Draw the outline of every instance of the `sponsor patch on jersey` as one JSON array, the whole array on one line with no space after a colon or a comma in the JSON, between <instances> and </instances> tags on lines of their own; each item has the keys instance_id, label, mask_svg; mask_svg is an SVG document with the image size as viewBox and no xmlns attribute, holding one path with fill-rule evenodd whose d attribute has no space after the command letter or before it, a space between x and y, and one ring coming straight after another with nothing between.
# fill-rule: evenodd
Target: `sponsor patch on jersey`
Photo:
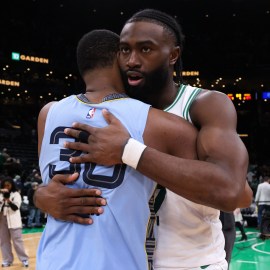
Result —
<instances>
[{"instance_id":1,"label":"sponsor patch on jersey","mask_svg":"<svg viewBox=\"0 0 270 270\"><path fill-rule=\"evenodd\" d=\"M86 118L90 119L93 118L96 110L96 108L91 108L88 112Z\"/></svg>"}]
</instances>

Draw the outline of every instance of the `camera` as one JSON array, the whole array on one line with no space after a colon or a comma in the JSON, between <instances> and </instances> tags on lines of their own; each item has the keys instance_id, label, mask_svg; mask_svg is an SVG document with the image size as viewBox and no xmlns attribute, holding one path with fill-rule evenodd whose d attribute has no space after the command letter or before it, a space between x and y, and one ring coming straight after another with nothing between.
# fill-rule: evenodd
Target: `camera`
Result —
<instances>
[{"instance_id":1,"label":"camera","mask_svg":"<svg viewBox=\"0 0 270 270\"><path fill-rule=\"evenodd\" d=\"M6 199L10 198L10 193L9 192L5 192L4 194L3 192L3 197Z\"/></svg>"}]
</instances>

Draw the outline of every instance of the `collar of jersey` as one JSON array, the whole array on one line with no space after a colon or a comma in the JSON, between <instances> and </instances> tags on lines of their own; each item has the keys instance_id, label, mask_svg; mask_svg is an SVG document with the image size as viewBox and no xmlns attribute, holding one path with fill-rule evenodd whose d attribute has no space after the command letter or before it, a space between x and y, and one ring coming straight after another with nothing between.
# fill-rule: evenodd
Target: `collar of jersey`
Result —
<instances>
[{"instance_id":1,"label":"collar of jersey","mask_svg":"<svg viewBox=\"0 0 270 270\"><path fill-rule=\"evenodd\" d=\"M104 97L101 102L111 101L112 100L124 98L128 98L128 95L123 93L114 93L110 94ZM85 94L80 93L82 94L78 94L77 97L80 100L85 103L92 103L85 95Z\"/></svg>"}]
</instances>

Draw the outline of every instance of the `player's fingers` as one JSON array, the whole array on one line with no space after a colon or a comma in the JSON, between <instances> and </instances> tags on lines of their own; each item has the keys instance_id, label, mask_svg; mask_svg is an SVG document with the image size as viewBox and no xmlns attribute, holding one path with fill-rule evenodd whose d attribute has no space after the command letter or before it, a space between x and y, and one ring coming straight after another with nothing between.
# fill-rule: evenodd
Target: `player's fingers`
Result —
<instances>
[{"instance_id":1,"label":"player's fingers","mask_svg":"<svg viewBox=\"0 0 270 270\"><path fill-rule=\"evenodd\" d=\"M86 217L86 215L92 215L94 214L99 215L103 213L104 211L105 210L101 207L97 206L73 206L68 210L69 214L74 214L75 212L77 216L78 215L82 217Z\"/></svg>"},{"instance_id":2,"label":"player's fingers","mask_svg":"<svg viewBox=\"0 0 270 270\"><path fill-rule=\"evenodd\" d=\"M93 127L89 125L76 122L75 121L72 125L73 128L85 131L89 133L90 134L94 133L97 128L95 127Z\"/></svg>"},{"instance_id":3,"label":"player's fingers","mask_svg":"<svg viewBox=\"0 0 270 270\"><path fill-rule=\"evenodd\" d=\"M64 131L65 134L75 138L78 138L79 136L79 132L80 134L81 130L79 130L71 128L65 128Z\"/></svg>"},{"instance_id":4,"label":"player's fingers","mask_svg":"<svg viewBox=\"0 0 270 270\"><path fill-rule=\"evenodd\" d=\"M92 162L91 155L92 154L86 154L76 157L72 157L68 160L72 163L81 163Z\"/></svg>"},{"instance_id":5,"label":"player's fingers","mask_svg":"<svg viewBox=\"0 0 270 270\"><path fill-rule=\"evenodd\" d=\"M81 206L87 205L94 206L92 205L97 206L105 206L107 203L106 199L105 199L101 197L95 197L83 196L85 197L81 197Z\"/></svg>"},{"instance_id":6,"label":"player's fingers","mask_svg":"<svg viewBox=\"0 0 270 270\"><path fill-rule=\"evenodd\" d=\"M92 188L86 189L80 189L74 188L76 189L70 188L69 191L69 196L68 200L72 199L69 201L65 202L69 205L81 205L80 202L80 198L83 197L89 197L89 199L87 202L88 205L96 205L98 201L99 202L101 197L100 197L102 193L101 190Z\"/></svg>"},{"instance_id":7,"label":"player's fingers","mask_svg":"<svg viewBox=\"0 0 270 270\"><path fill-rule=\"evenodd\" d=\"M69 149L78 150L84 152L88 152L89 148L89 147L88 143L78 142L73 142L65 141L63 145L64 147Z\"/></svg>"},{"instance_id":8,"label":"player's fingers","mask_svg":"<svg viewBox=\"0 0 270 270\"><path fill-rule=\"evenodd\" d=\"M73 129L74 128L66 128L64 131L65 134L69 136L73 137L81 141L81 142L86 143L88 142L88 139L90 135L91 134L86 131Z\"/></svg>"},{"instance_id":9,"label":"player's fingers","mask_svg":"<svg viewBox=\"0 0 270 270\"><path fill-rule=\"evenodd\" d=\"M64 174L66 175L60 174L56 174L54 177L53 175L52 181L57 182L64 184L68 184L73 182L78 179L79 173L75 172L77 173L69 174Z\"/></svg>"},{"instance_id":10,"label":"player's fingers","mask_svg":"<svg viewBox=\"0 0 270 270\"><path fill-rule=\"evenodd\" d=\"M70 189L70 194L67 195L68 199L65 200L63 204L67 209L72 207L73 206L95 206L93 207L100 206L104 206L108 203L107 202L105 198L101 197L101 191L97 189Z\"/></svg>"},{"instance_id":11,"label":"player's fingers","mask_svg":"<svg viewBox=\"0 0 270 270\"><path fill-rule=\"evenodd\" d=\"M108 124L112 123L114 121L119 121L114 115L107 110L105 109L103 109L102 112L104 118Z\"/></svg>"},{"instance_id":12,"label":"player's fingers","mask_svg":"<svg viewBox=\"0 0 270 270\"><path fill-rule=\"evenodd\" d=\"M83 217L73 214L71 215L67 218L67 221L80 224L85 225L89 225L93 224L93 220L90 216L88 217Z\"/></svg>"}]
</instances>

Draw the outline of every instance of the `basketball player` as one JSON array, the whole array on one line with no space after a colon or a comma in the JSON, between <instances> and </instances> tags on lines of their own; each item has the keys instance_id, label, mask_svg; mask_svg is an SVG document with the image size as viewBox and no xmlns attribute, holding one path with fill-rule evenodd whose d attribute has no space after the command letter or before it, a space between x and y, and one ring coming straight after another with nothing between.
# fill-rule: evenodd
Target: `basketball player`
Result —
<instances>
[{"instance_id":1,"label":"basketball player","mask_svg":"<svg viewBox=\"0 0 270 270\"><path fill-rule=\"evenodd\" d=\"M82 37L77 48L77 55L78 67L86 85L86 93L77 96L73 95L56 102L50 103L41 110L38 121L39 161L43 182L47 184L56 173L67 174L79 172L81 176L69 188L73 189L98 187L107 201L107 208L101 216L92 216L94 222L92 226L83 226L79 224L66 222L56 219L49 215L46 226L40 241L37 254L36 270L85 269L91 269L102 270L106 269L129 270L148 270L148 257L145 250L146 232L149 225L150 213L148 204L157 184L128 165L122 164L108 167L92 163L80 164L72 164L68 161L70 157L79 156L81 152L63 148L63 140L73 140L64 133L65 128L71 126L74 121L78 121L98 127L103 127L107 125L102 115L102 109L106 109L118 117L134 139L141 142L141 147L145 148L143 142L163 152L191 159L197 158L195 145L197 132L195 128L185 120L174 115L153 108L149 105L130 98L125 94L116 57L118 52L119 36L107 30L94 30ZM130 160L130 152L125 154ZM136 163L131 166L136 167Z\"/></svg>"}]
</instances>

